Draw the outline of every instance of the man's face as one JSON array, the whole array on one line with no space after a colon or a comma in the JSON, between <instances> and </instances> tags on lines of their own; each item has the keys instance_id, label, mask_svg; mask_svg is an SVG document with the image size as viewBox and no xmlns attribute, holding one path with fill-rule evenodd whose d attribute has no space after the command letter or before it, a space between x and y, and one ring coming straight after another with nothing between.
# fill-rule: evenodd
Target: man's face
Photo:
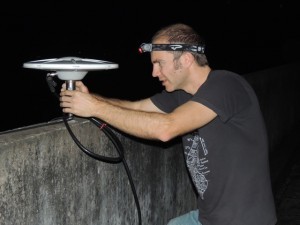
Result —
<instances>
[{"instance_id":1,"label":"man's face","mask_svg":"<svg viewBox=\"0 0 300 225\"><path fill-rule=\"evenodd\" d=\"M180 57L178 60L174 60L174 56L171 52L167 51L152 51L151 54L151 59L153 66L152 76L158 78L162 83L166 90L170 92L182 88L182 84L184 80L184 78L181 64ZM167 42L163 39L159 39L155 41L155 44L166 44L169 42Z\"/></svg>"}]
</instances>

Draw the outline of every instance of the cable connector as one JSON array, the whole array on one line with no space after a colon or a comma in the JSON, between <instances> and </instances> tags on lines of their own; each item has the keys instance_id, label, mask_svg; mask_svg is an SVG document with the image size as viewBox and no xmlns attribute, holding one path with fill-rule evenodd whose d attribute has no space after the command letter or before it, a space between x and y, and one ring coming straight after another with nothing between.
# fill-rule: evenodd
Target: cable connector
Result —
<instances>
[{"instance_id":1,"label":"cable connector","mask_svg":"<svg viewBox=\"0 0 300 225\"><path fill-rule=\"evenodd\" d=\"M55 91L55 87L57 86L57 84L53 79L53 77L57 75L56 73L48 73L46 78L47 82L48 85L51 92L54 93L55 93L56 89Z\"/></svg>"}]
</instances>

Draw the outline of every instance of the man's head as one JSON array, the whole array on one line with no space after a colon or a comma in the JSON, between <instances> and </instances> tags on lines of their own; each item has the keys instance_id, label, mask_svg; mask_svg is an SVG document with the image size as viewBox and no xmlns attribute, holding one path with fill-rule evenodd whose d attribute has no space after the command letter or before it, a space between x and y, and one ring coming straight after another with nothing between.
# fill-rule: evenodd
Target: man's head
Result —
<instances>
[{"instance_id":1,"label":"man's head","mask_svg":"<svg viewBox=\"0 0 300 225\"><path fill-rule=\"evenodd\" d=\"M175 60L179 58L183 53L183 52L188 51L194 56L195 60L200 66L205 66L209 64L206 57L204 51L205 44L203 38L201 38L199 34L192 28L185 24L179 23L171 25L165 27L156 32L152 39L152 44L181 44L186 48L178 48L172 51Z\"/></svg>"},{"instance_id":2,"label":"man's head","mask_svg":"<svg viewBox=\"0 0 300 225\"><path fill-rule=\"evenodd\" d=\"M142 44L140 48L140 52L151 52L151 60L153 67L152 76L158 78L162 83L166 90L170 92L176 90L182 89L190 93L194 92L195 87L199 82L199 75L200 75L209 68L207 60L204 51L204 42L196 32L190 27L184 24L175 24L163 28L160 30L153 36L151 44Z\"/></svg>"}]
</instances>

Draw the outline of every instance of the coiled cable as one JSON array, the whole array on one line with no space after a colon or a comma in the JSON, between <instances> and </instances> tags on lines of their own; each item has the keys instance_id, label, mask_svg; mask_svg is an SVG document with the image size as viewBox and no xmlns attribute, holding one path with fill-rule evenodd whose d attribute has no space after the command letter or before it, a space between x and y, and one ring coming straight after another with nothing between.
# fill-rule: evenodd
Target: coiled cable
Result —
<instances>
[{"instance_id":1,"label":"coiled cable","mask_svg":"<svg viewBox=\"0 0 300 225\"><path fill-rule=\"evenodd\" d=\"M127 163L124 156L124 150L122 144L113 131L107 124L100 120L92 117L87 119L99 128L109 139L113 144L119 155L119 157L109 157L100 155L90 150L84 146L82 144L77 138L69 126L68 121L69 116L63 112L63 121L70 135L78 147L86 154L92 158L96 160L108 163L115 164L122 162L129 180L130 185L134 198L137 209L138 217L139 221L139 225L142 225L141 212L140 206L137 195L134 183ZM59 95L56 93L55 88L57 86L54 80L52 75L48 75L46 79L50 90L59 100Z\"/></svg>"}]
</instances>

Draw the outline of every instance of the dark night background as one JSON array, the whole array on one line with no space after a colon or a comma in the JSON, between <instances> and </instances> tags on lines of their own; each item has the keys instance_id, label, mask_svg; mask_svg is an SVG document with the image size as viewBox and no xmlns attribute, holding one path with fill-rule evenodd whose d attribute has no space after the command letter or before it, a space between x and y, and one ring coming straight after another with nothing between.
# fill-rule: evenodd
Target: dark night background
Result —
<instances>
[{"instance_id":1,"label":"dark night background","mask_svg":"<svg viewBox=\"0 0 300 225\"><path fill-rule=\"evenodd\" d=\"M124 98L133 100L147 97L163 89L159 82L151 76L152 69L149 54L139 55L138 50L139 45L144 42L149 42L153 34L163 26L178 22L186 23L193 26L206 40L206 54L213 69L227 69L242 74L258 71L295 61L299 59L300 42L299 33L299 8L296 1L235 1L226 0L222 1L187 1L164 5L144 2L134 6L129 6L127 2L100 2L92 4L87 2L40 2L30 4L26 2L20 3L10 2L8 7L2 7L1 24L2 47L1 72L1 103L0 132L21 127L49 121L62 115L58 100L50 91L46 82L47 71L22 68L24 62L41 59L56 58L71 56L111 61L119 64L119 68L114 70L89 72L83 81L87 84L90 90L111 97Z\"/></svg>"}]
</instances>

